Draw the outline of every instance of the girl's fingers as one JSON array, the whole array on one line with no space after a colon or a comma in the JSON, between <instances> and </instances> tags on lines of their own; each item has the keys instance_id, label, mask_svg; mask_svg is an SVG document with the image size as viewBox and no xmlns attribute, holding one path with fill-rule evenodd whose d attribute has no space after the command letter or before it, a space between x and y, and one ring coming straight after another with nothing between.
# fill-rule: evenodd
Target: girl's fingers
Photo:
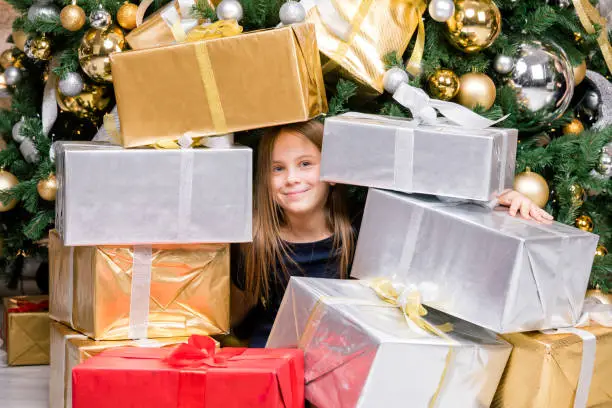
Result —
<instances>
[{"instance_id":1,"label":"girl's fingers","mask_svg":"<svg viewBox=\"0 0 612 408\"><path fill-rule=\"evenodd\" d=\"M509 203L510 204L509 213L510 215L515 216L521 204L521 200L517 199L516 199Z\"/></svg>"},{"instance_id":2,"label":"girl's fingers","mask_svg":"<svg viewBox=\"0 0 612 408\"><path fill-rule=\"evenodd\" d=\"M521 207L520 213L521 211L521 216L525 219L531 219L530 213L531 207L531 202L528 200L522 200L520 207Z\"/></svg>"},{"instance_id":3,"label":"girl's fingers","mask_svg":"<svg viewBox=\"0 0 612 408\"><path fill-rule=\"evenodd\" d=\"M539 222L544 222L548 220L544 217L545 212L534 205L531 206L530 214L533 218L535 220Z\"/></svg>"}]
</instances>

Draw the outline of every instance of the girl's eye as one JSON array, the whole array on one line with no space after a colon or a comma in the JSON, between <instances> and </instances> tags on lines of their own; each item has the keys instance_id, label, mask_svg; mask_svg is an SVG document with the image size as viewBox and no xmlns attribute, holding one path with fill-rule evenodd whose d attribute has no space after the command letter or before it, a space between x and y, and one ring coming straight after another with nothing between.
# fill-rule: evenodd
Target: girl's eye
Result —
<instances>
[{"instance_id":1,"label":"girl's eye","mask_svg":"<svg viewBox=\"0 0 612 408\"><path fill-rule=\"evenodd\" d=\"M272 171L275 173L281 172L284 169L282 168L284 167L276 165L278 166L272 166Z\"/></svg>"},{"instance_id":2,"label":"girl's eye","mask_svg":"<svg viewBox=\"0 0 612 408\"><path fill-rule=\"evenodd\" d=\"M312 163L309 161L302 161L300 164L301 167L307 167L311 166Z\"/></svg>"}]
</instances>

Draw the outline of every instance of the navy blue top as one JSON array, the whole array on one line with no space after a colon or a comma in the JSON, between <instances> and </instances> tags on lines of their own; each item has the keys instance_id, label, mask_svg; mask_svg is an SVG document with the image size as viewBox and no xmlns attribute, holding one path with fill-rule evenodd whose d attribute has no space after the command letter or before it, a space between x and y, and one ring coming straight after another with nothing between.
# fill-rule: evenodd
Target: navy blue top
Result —
<instances>
[{"instance_id":1,"label":"navy blue top","mask_svg":"<svg viewBox=\"0 0 612 408\"><path fill-rule=\"evenodd\" d=\"M339 253L334 253L333 244L333 236L319 241L308 243L286 243L289 255L299 267L288 259L285 264L291 276L302 276L320 278L339 278ZM249 312L240 325L234 328L234 334L240 339L250 339L249 346L263 348L266 343L285 291L289 278L285 276L281 267L277 264L275 280L270 288L270 294L264 306L261 301ZM245 286L245 274L242 259L239 255L239 248L233 245L232 250L232 280L237 287L244 290Z\"/></svg>"}]
</instances>

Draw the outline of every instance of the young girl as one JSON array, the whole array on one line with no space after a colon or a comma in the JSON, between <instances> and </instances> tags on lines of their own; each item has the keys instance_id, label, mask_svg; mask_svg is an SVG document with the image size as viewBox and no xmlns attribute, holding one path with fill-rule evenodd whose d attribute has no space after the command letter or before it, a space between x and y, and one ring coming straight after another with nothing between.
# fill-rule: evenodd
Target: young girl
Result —
<instances>
[{"instance_id":1,"label":"young girl","mask_svg":"<svg viewBox=\"0 0 612 408\"><path fill-rule=\"evenodd\" d=\"M320 181L321 150L323 135L323 126L320 122L313 120L268 130L260 142L255 183L254 226L253 242L243 246L233 274L233 280L237 287L245 291L248 298L257 300L256 305L233 331L240 338L250 338L250 347L264 347L279 307L290 276L294 275L323 278L348 278L356 238L346 206L343 186ZM506 190L499 197L499 203L510 207L509 214L516 215L518 211L524 218L544 222L553 218L515 190Z\"/></svg>"}]
</instances>

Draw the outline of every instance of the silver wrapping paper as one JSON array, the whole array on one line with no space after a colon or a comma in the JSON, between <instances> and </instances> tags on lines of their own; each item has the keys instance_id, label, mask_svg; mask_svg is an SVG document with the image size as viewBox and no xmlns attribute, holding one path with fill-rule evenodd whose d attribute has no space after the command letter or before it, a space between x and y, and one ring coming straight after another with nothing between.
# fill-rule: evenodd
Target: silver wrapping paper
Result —
<instances>
[{"instance_id":1,"label":"silver wrapping paper","mask_svg":"<svg viewBox=\"0 0 612 408\"><path fill-rule=\"evenodd\" d=\"M423 297L424 304L500 333L507 333L572 326L578 321L582 308L598 236L557 222L547 225L510 216L505 207L492 211L477 204L449 204L432 197L411 195L370 189L368 195L351 275L358 278L385 277L408 284L417 285Z\"/></svg>"},{"instance_id":2,"label":"silver wrapping paper","mask_svg":"<svg viewBox=\"0 0 612 408\"><path fill-rule=\"evenodd\" d=\"M126 149L104 143L61 142L56 145L58 189L56 205L56 226L66 246L137 244L246 242L252 240L252 149L242 146L220 149L201 148L176 150Z\"/></svg>"},{"instance_id":3,"label":"silver wrapping paper","mask_svg":"<svg viewBox=\"0 0 612 408\"><path fill-rule=\"evenodd\" d=\"M489 201L506 188L510 188L513 181L518 130L493 128L477 130L447 125L431 126L419 125L416 121L350 112L325 120L322 154L321 179L325 181L381 188L409 193L420 193L482 201Z\"/></svg>"},{"instance_id":4,"label":"silver wrapping paper","mask_svg":"<svg viewBox=\"0 0 612 408\"><path fill-rule=\"evenodd\" d=\"M434 406L438 408L479 408L489 407L512 347L493 332L431 309L426 317L432 324L452 323L453 329L446 339L410 328L400 310L379 299L373 290L354 280L334 280L291 277L267 344L267 348L299 347L305 351L306 398L319 408L375 408L408 406L417 408Z\"/></svg>"}]
</instances>

